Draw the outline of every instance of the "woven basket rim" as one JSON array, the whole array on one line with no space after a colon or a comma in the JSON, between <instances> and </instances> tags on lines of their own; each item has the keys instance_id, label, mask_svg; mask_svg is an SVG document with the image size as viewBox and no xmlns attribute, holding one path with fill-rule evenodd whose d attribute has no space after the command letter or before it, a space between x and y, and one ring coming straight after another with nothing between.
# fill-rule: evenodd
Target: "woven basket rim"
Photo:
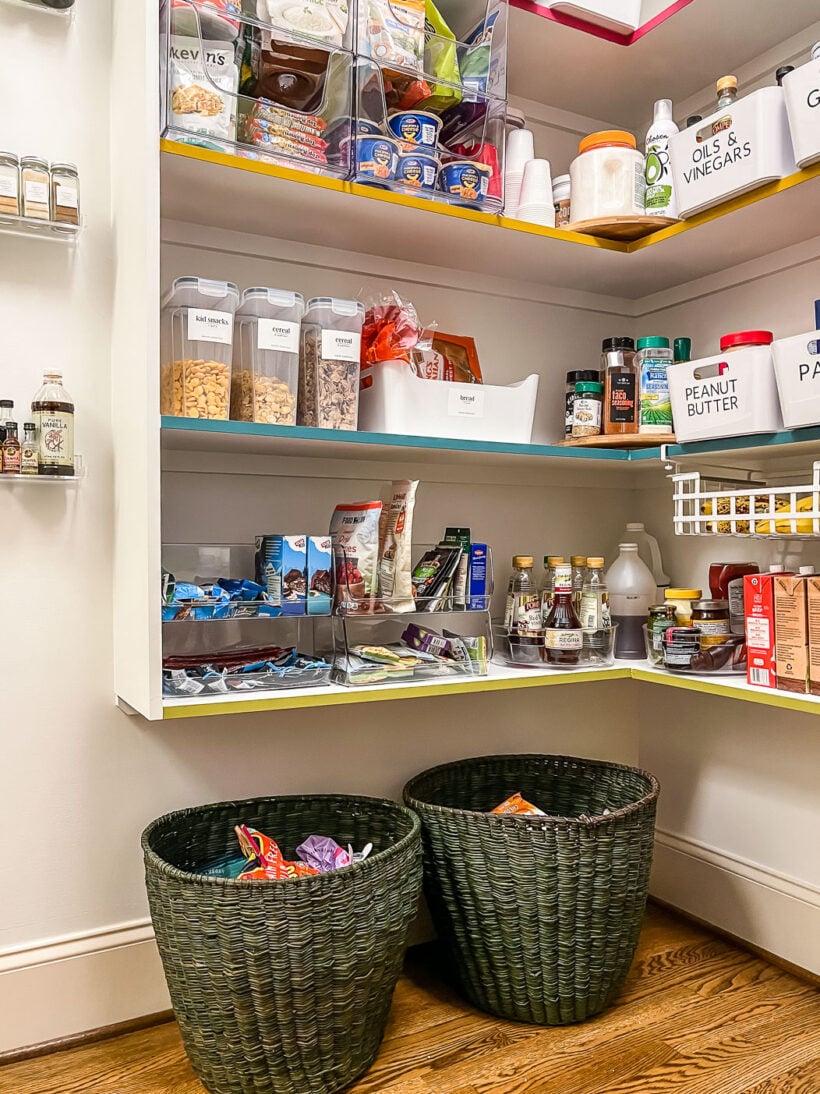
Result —
<instances>
[{"instance_id":1,"label":"woven basket rim","mask_svg":"<svg viewBox=\"0 0 820 1094\"><path fill-rule=\"evenodd\" d=\"M393 858L404 853L413 841L419 839L421 823L418 814L406 806L389 799L358 795L316 794L312 795L285 795L257 796L252 798L220 801L169 812L153 820L142 832L141 841L145 862L163 874L176 880L188 880L201 884L210 884L228 889L251 890L270 885L272 880L287 881L289 887L298 884L303 891L308 885L318 886L338 883L337 879L372 870L377 865L384 865ZM302 802L309 801L319 803L337 803L342 805L387 808L397 816L407 817L410 821L410 830L388 848L371 854L363 861L328 873L285 879L250 879L242 880L212 876L184 870L174 866L159 856L150 846L149 839L158 828L172 819L185 817L194 814L200 815L205 811L233 807L240 808L264 802Z\"/></svg>"},{"instance_id":2,"label":"woven basket rim","mask_svg":"<svg viewBox=\"0 0 820 1094\"><path fill-rule=\"evenodd\" d=\"M441 815L472 817L480 817L491 823L502 825L520 825L542 827L546 824L556 823L589 827L605 825L620 819L624 819L654 803L657 799L660 791L660 785L656 777L646 770L628 765L588 758L554 754L525 753L521 754L500 754L469 757L437 765L416 775L405 784L402 794L404 801L411 810L437 813ZM429 803L415 796L414 786L421 781L448 769L497 761L511 761L557 761L614 771L625 771L642 777L650 783L650 791L639 799L609 813L592 816L564 815L498 814Z\"/></svg>"}]
</instances>

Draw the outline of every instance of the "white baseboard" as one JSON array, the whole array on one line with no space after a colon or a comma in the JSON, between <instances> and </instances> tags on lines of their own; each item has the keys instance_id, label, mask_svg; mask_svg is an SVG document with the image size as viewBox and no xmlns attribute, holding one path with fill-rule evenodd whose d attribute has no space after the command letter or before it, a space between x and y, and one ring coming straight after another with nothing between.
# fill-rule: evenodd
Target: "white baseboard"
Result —
<instances>
[{"instance_id":1,"label":"white baseboard","mask_svg":"<svg viewBox=\"0 0 820 1094\"><path fill-rule=\"evenodd\" d=\"M820 974L820 888L790 877L705 844L664 830L657 830L650 893L665 903L727 932L816 975Z\"/></svg>"},{"instance_id":2,"label":"white baseboard","mask_svg":"<svg viewBox=\"0 0 820 1094\"><path fill-rule=\"evenodd\" d=\"M0 953L0 1054L167 1010L170 1004L150 921L146 919ZM701 843L664 830L657 831L650 893L660 900L816 974L820 974L820 889ZM410 937L411 944L430 938L429 922L423 917Z\"/></svg>"},{"instance_id":3,"label":"white baseboard","mask_svg":"<svg viewBox=\"0 0 820 1094\"><path fill-rule=\"evenodd\" d=\"M143 921L57 939L35 946L0 953L0 1053L52 1041L169 1009L170 1003L150 921Z\"/></svg>"}]
</instances>

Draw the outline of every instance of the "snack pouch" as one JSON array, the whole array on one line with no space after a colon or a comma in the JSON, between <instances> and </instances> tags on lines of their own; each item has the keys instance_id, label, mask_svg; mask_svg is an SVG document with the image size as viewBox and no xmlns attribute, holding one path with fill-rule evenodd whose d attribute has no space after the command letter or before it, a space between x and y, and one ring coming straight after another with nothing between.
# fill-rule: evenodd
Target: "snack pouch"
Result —
<instances>
[{"instance_id":1,"label":"snack pouch","mask_svg":"<svg viewBox=\"0 0 820 1094\"><path fill-rule=\"evenodd\" d=\"M349 9L346 0L295 0L289 3L278 0L257 0L257 18L261 21L297 36L304 36L318 39L323 45L340 47L344 46L344 38L348 23Z\"/></svg>"},{"instance_id":2,"label":"snack pouch","mask_svg":"<svg viewBox=\"0 0 820 1094\"><path fill-rule=\"evenodd\" d=\"M411 556L413 514L418 480L400 480L392 483L392 488L385 488L379 526L379 572L380 596L391 601L390 607L393 612L407 612L416 609L413 594Z\"/></svg>"},{"instance_id":3,"label":"snack pouch","mask_svg":"<svg viewBox=\"0 0 820 1094\"><path fill-rule=\"evenodd\" d=\"M495 5L480 22L473 27L464 38L464 42L470 47L462 59L461 83L474 94L465 96L465 101L475 101L477 94L506 98L507 90L506 70L507 50L503 39L506 35L506 4L501 3Z\"/></svg>"},{"instance_id":4,"label":"snack pouch","mask_svg":"<svg viewBox=\"0 0 820 1094\"><path fill-rule=\"evenodd\" d=\"M358 50L361 56L371 57L382 65L394 65L419 72L423 70L425 33L425 0L362 0L359 9L359 37Z\"/></svg>"},{"instance_id":5,"label":"snack pouch","mask_svg":"<svg viewBox=\"0 0 820 1094\"><path fill-rule=\"evenodd\" d=\"M336 604L348 611L369 611L372 605L363 603L368 598L375 598L378 593L379 524L382 507L380 500L338 505L335 509L330 526L336 573Z\"/></svg>"},{"instance_id":6,"label":"snack pouch","mask_svg":"<svg viewBox=\"0 0 820 1094\"><path fill-rule=\"evenodd\" d=\"M233 44L216 41L202 41L198 38L172 35L170 43L170 91L168 103L168 125L196 134L234 141L236 137L236 98L239 82L239 70L235 62L235 49Z\"/></svg>"},{"instance_id":7,"label":"snack pouch","mask_svg":"<svg viewBox=\"0 0 820 1094\"><path fill-rule=\"evenodd\" d=\"M350 865L352 861L351 855L339 845L332 838L318 835L312 835L296 848L296 854L301 861L305 863L319 873L333 872Z\"/></svg>"},{"instance_id":8,"label":"snack pouch","mask_svg":"<svg viewBox=\"0 0 820 1094\"><path fill-rule=\"evenodd\" d=\"M244 825L239 825L235 829L242 851L248 861L245 870L238 876L238 880L278 880L315 875L320 872L304 862L292 862L285 860L276 842L259 831Z\"/></svg>"},{"instance_id":9,"label":"snack pouch","mask_svg":"<svg viewBox=\"0 0 820 1094\"><path fill-rule=\"evenodd\" d=\"M462 94L460 88L447 85L461 83L455 36L442 17L432 0L426 0L425 31L425 68L428 74L438 78L446 83L432 85L429 96L421 101L425 110L439 113L461 102Z\"/></svg>"},{"instance_id":10,"label":"snack pouch","mask_svg":"<svg viewBox=\"0 0 820 1094\"><path fill-rule=\"evenodd\" d=\"M537 815L542 816L546 815L545 813L524 799L520 792L516 792L504 801L494 808L491 812L496 814L517 815Z\"/></svg>"}]
</instances>

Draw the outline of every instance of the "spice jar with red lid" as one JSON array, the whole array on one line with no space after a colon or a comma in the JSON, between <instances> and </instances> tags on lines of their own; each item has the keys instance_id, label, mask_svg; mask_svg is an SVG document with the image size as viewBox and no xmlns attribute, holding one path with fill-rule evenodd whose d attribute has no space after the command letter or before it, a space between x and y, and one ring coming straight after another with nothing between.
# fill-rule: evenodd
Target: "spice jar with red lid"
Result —
<instances>
[{"instance_id":1,"label":"spice jar with red lid","mask_svg":"<svg viewBox=\"0 0 820 1094\"><path fill-rule=\"evenodd\" d=\"M737 350L760 346L771 345L774 339L773 332L761 330L749 330L730 333L722 336L720 340L720 349L722 353L732 352Z\"/></svg>"}]
</instances>

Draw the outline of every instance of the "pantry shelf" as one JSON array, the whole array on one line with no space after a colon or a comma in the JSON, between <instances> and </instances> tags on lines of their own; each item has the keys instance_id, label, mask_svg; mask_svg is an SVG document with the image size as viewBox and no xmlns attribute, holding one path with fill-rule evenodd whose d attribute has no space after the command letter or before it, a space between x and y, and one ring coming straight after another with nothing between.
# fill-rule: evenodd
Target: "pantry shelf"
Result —
<instances>
[{"instance_id":1,"label":"pantry shelf","mask_svg":"<svg viewBox=\"0 0 820 1094\"><path fill-rule=\"evenodd\" d=\"M0 234L4 235L15 236L47 242L67 244L71 245L75 244L82 230L82 225L76 225L4 215L0 219Z\"/></svg>"},{"instance_id":2,"label":"pantry shelf","mask_svg":"<svg viewBox=\"0 0 820 1094\"><path fill-rule=\"evenodd\" d=\"M462 462L503 463L513 458L586 461L629 462L632 453L619 449L568 449L558 445L522 444L362 432L351 432L294 426L274 426L244 422L181 418L164 416L162 420L162 445L165 450L209 451L331 458L391 458L400 450L402 455L428 456L432 453L447 454L447 462ZM654 449L656 459L661 449Z\"/></svg>"},{"instance_id":3,"label":"pantry shelf","mask_svg":"<svg viewBox=\"0 0 820 1094\"><path fill-rule=\"evenodd\" d=\"M744 677L722 677L718 678L701 675L690 675L674 674L642 663L631 667L630 674L632 678L643 682L751 702L771 707L815 714L820 714L820 697L803 694L794 694L779 690L763 688L747 683Z\"/></svg>"},{"instance_id":4,"label":"pantry shelf","mask_svg":"<svg viewBox=\"0 0 820 1094\"><path fill-rule=\"evenodd\" d=\"M741 436L681 444L670 444L663 451L662 456L673 462L693 460L702 465L717 464L726 467L726 461L719 457L730 457L733 466L741 464L751 470L768 465L775 461L809 461L820 457L820 425L794 430L786 430L775 433L752 436Z\"/></svg>"},{"instance_id":5,"label":"pantry shelf","mask_svg":"<svg viewBox=\"0 0 820 1094\"><path fill-rule=\"evenodd\" d=\"M820 234L820 163L629 244L545 227L297 171L163 139L161 165L163 215L170 220L341 249L350 252L455 269L463 272L580 289L635 299L714 273ZM442 217L446 217L446 247L442 247Z\"/></svg>"}]
</instances>

